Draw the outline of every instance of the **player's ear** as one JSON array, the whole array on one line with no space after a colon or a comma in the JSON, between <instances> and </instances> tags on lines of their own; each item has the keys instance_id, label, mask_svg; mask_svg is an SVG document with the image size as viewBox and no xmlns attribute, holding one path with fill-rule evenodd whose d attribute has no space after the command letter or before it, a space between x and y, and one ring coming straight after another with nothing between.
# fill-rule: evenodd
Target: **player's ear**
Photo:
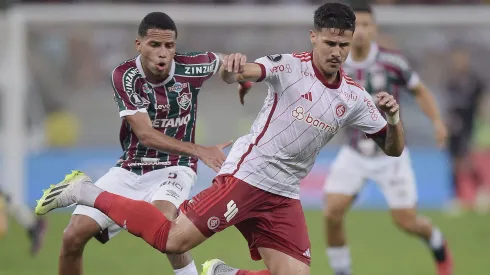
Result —
<instances>
[{"instance_id":1,"label":"player's ear","mask_svg":"<svg viewBox=\"0 0 490 275\"><path fill-rule=\"evenodd\" d=\"M135 45L136 49L140 54L141 50L140 52L141 48L141 41L137 38L135 41Z\"/></svg>"},{"instance_id":2,"label":"player's ear","mask_svg":"<svg viewBox=\"0 0 490 275\"><path fill-rule=\"evenodd\" d=\"M310 30L310 40L313 46L314 48L315 46L316 32L312 30Z\"/></svg>"}]
</instances>

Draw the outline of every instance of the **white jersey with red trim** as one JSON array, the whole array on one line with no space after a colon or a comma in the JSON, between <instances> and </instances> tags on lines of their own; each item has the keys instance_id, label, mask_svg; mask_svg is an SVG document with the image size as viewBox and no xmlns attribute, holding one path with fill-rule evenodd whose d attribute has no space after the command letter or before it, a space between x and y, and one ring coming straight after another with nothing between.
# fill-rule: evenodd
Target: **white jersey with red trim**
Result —
<instances>
[{"instance_id":1,"label":"white jersey with red trim","mask_svg":"<svg viewBox=\"0 0 490 275\"><path fill-rule=\"evenodd\" d=\"M342 127L352 126L368 134L374 134L380 131L386 126L386 122L375 106L369 94L341 71L340 78L337 84L328 84L325 78L312 63L312 53L301 53L299 54L280 54L263 57L256 60L262 70L262 76L257 82L264 81L269 87L268 95L260 112L252 126L249 134L241 137L236 141L219 173L223 175L231 175L260 189L279 195L299 200L299 183L310 171L320 150Z\"/></svg>"}]
</instances>

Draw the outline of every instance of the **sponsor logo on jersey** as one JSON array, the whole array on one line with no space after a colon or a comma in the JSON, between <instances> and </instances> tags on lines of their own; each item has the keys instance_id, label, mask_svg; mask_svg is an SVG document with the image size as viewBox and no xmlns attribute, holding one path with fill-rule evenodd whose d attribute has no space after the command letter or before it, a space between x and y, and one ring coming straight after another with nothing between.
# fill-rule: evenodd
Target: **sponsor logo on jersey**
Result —
<instances>
[{"instance_id":1,"label":"sponsor logo on jersey","mask_svg":"<svg viewBox=\"0 0 490 275\"><path fill-rule=\"evenodd\" d=\"M274 62L278 62L282 59L282 55L280 54L274 54L272 55L268 55L267 57L270 61Z\"/></svg>"},{"instance_id":2,"label":"sponsor logo on jersey","mask_svg":"<svg viewBox=\"0 0 490 275\"><path fill-rule=\"evenodd\" d=\"M358 95L354 93L350 92L351 93L344 91L342 91L341 94L344 98L348 101L352 100L355 101L358 99Z\"/></svg>"},{"instance_id":3,"label":"sponsor logo on jersey","mask_svg":"<svg viewBox=\"0 0 490 275\"><path fill-rule=\"evenodd\" d=\"M302 74L307 77L315 78L316 77L315 74L308 71L302 71Z\"/></svg>"},{"instance_id":4,"label":"sponsor logo on jersey","mask_svg":"<svg viewBox=\"0 0 490 275\"><path fill-rule=\"evenodd\" d=\"M212 72L214 72L214 64L211 64L207 65L201 65L191 66L187 66L183 69L185 69L184 73L187 75L193 75L197 74L199 75L204 74L208 74Z\"/></svg>"},{"instance_id":5,"label":"sponsor logo on jersey","mask_svg":"<svg viewBox=\"0 0 490 275\"><path fill-rule=\"evenodd\" d=\"M161 161L153 162L155 161L146 162L143 161L139 162L129 163L128 166L133 167L151 166L167 166L171 165L171 162L169 161Z\"/></svg>"},{"instance_id":6,"label":"sponsor logo on jersey","mask_svg":"<svg viewBox=\"0 0 490 275\"><path fill-rule=\"evenodd\" d=\"M191 104L192 98L192 94L190 93L182 93L181 95L177 97L177 102L180 107L185 110L187 110Z\"/></svg>"},{"instance_id":7,"label":"sponsor logo on jersey","mask_svg":"<svg viewBox=\"0 0 490 275\"><path fill-rule=\"evenodd\" d=\"M127 94L131 94L134 93L134 88L133 88L135 77L138 73L138 70L135 68L133 68L129 70L123 75L123 81L124 89Z\"/></svg>"},{"instance_id":8,"label":"sponsor logo on jersey","mask_svg":"<svg viewBox=\"0 0 490 275\"><path fill-rule=\"evenodd\" d=\"M333 134L334 134L338 131L335 127L328 124L315 117L310 113L306 114L304 108L301 106L297 106L292 112L292 116L296 119L300 121L302 121L318 129L323 131L327 131Z\"/></svg>"},{"instance_id":9,"label":"sponsor logo on jersey","mask_svg":"<svg viewBox=\"0 0 490 275\"><path fill-rule=\"evenodd\" d=\"M175 127L179 127L186 124L190 121L192 115L188 114L186 116L182 117L173 118L157 119L153 120L152 124L154 128L164 128Z\"/></svg>"},{"instance_id":10,"label":"sponsor logo on jersey","mask_svg":"<svg viewBox=\"0 0 490 275\"><path fill-rule=\"evenodd\" d=\"M151 93L152 91L152 89L148 83L144 83L142 87L143 92L147 94Z\"/></svg>"},{"instance_id":11,"label":"sponsor logo on jersey","mask_svg":"<svg viewBox=\"0 0 490 275\"><path fill-rule=\"evenodd\" d=\"M364 99L364 103L367 105L368 111L370 114L371 119L374 121L378 120L380 114L377 108L373 102L369 98L365 97Z\"/></svg>"},{"instance_id":12,"label":"sponsor logo on jersey","mask_svg":"<svg viewBox=\"0 0 490 275\"><path fill-rule=\"evenodd\" d=\"M279 65L275 66L272 68L270 70L271 73L283 72L290 73L292 72L292 69L290 64L285 64L287 65Z\"/></svg>"},{"instance_id":13,"label":"sponsor logo on jersey","mask_svg":"<svg viewBox=\"0 0 490 275\"><path fill-rule=\"evenodd\" d=\"M188 87L188 83L184 83L176 82L170 87L168 87L168 91L173 92L179 93L184 89Z\"/></svg>"},{"instance_id":14,"label":"sponsor logo on jersey","mask_svg":"<svg viewBox=\"0 0 490 275\"><path fill-rule=\"evenodd\" d=\"M155 104L155 110L166 111L170 110L170 104Z\"/></svg>"}]
</instances>

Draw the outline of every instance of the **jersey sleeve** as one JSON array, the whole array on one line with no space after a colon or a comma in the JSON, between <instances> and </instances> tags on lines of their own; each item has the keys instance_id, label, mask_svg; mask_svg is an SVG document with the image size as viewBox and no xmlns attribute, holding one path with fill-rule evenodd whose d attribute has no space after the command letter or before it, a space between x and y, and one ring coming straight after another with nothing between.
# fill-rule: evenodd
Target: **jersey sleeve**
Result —
<instances>
[{"instance_id":1,"label":"jersey sleeve","mask_svg":"<svg viewBox=\"0 0 490 275\"><path fill-rule=\"evenodd\" d=\"M120 117L123 117L136 114L137 112L141 112L148 113L144 105L144 101L138 93L136 85L138 77L137 76L137 68L132 68L126 69L120 68L116 68L113 72L111 77L114 94L114 99L118 107Z\"/></svg>"},{"instance_id":2,"label":"jersey sleeve","mask_svg":"<svg viewBox=\"0 0 490 275\"><path fill-rule=\"evenodd\" d=\"M363 89L360 94L359 100L358 102L352 118L350 121L349 126L357 129L363 132L369 136L379 133L381 131L383 131L387 124L386 121L377 108L370 95Z\"/></svg>"},{"instance_id":3,"label":"jersey sleeve","mask_svg":"<svg viewBox=\"0 0 490 275\"><path fill-rule=\"evenodd\" d=\"M205 81L217 73L220 65L220 60L218 54L211 52L189 52L183 53L176 54L175 60L183 67L183 71L179 73L181 75L200 79L201 83Z\"/></svg>"},{"instance_id":4,"label":"jersey sleeve","mask_svg":"<svg viewBox=\"0 0 490 275\"><path fill-rule=\"evenodd\" d=\"M394 65L397 66L400 73L400 80L401 84L406 85L406 87L410 90L416 87L421 82L420 77L418 74L409 63L406 59L406 58L400 55L393 58Z\"/></svg>"},{"instance_id":5,"label":"jersey sleeve","mask_svg":"<svg viewBox=\"0 0 490 275\"><path fill-rule=\"evenodd\" d=\"M279 92L287 86L295 76L296 72L294 65L294 59L290 55L282 54L275 54L266 56L256 59L254 63L258 64L261 68L262 74L256 82L263 82L267 84L272 91Z\"/></svg>"}]
</instances>

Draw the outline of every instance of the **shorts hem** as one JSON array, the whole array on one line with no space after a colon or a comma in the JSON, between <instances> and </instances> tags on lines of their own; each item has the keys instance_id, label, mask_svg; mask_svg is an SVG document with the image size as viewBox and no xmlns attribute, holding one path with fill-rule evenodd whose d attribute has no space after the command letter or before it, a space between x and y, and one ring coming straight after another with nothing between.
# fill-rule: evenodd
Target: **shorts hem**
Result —
<instances>
[{"instance_id":1,"label":"shorts hem","mask_svg":"<svg viewBox=\"0 0 490 275\"><path fill-rule=\"evenodd\" d=\"M257 252L259 248L266 248L275 250L281 252L298 260L304 263L309 266L311 266L311 259L305 259L305 258L294 253L289 250L279 247L272 245L262 244L259 246L257 246ZM259 258L254 258L253 256L251 257L254 261L258 261L262 259L259 253Z\"/></svg>"}]
</instances>

